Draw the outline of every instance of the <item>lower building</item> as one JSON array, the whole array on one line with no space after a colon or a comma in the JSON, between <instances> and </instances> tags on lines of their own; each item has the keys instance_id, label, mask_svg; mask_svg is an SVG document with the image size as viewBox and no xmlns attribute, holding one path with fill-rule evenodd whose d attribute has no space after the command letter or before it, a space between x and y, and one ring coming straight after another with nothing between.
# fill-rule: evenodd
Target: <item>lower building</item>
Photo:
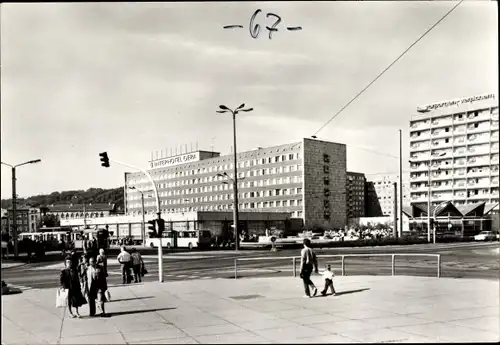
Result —
<instances>
[{"instance_id":1,"label":"lower building","mask_svg":"<svg viewBox=\"0 0 500 345\"><path fill-rule=\"evenodd\" d=\"M348 219L353 218L365 217L365 189L366 179L364 173L348 172L346 174L346 211Z\"/></svg>"},{"instance_id":2,"label":"lower building","mask_svg":"<svg viewBox=\"0 0 500 345\"><path fill-rule=\"evenodd\" d=\"M374 202L374 198L376 197L380 206L381 212L380 216L389 216L393 217L395 204L399 205L399 195L400 191L399 186L399 176L391 175L387 175L370 181L371 192L372 194L371 200ZM409 191L408 184L403 183L403 205L409 203ZM397 200L395 200L394 183L398 184L397 185L397 194L398 192ZM377 214L373 216L379 216L379 214Z\"/></svg>"},{"instance_id":3,"label":"lower building","mask_svg":"<svg viewBox=\"0 0 500 345\"><path fill-rule=\"evenodd\" d=\"M21 205L16 208L16 216L17 220L16 224L18 233L27 232L35 232L38 230L40 222L40 209L36 208L26 205ZM9 226L9 234L13 233L12 232L13 216L13 211L12 207L8 209L7 222Z\"/></svg>"},{"instance_id":4,"label":"lower building","mask_svg":"<svg viewBox=\"0 0 500 345\"><path fill-rule=\"evenodd\" d=\"M193 211L191 212L172 214L162 216L165 221L165 230L168 231L172 230L180 232L194 230L209 230L212 236L223 236L232 231L233 217L233 212L221 212ZM302 231L303 224L301 219L291 218L290 213L280 212L239 212L239 233L247 232L250 235L264 235L267 229L274 229L283 230L286 235L295 235ZM87 220L86 225L92 227L107 227L112 234L113 238L131 237L135 239L142 239L142 216L117 216L113 217L94 218ZM61 221L61 226L68 226L80 228L84 226L83 219L65 219ZM156 215L150 214L144 217L146 224L150 220L156 219Z\"/></svg>"},{"instance_id":5,"label":"lower building","mask_svg":"<svg viewBox=\"0 0 500 345\"><path fill-rule=\"evenodd\" d=\"M460 204L453 202L445 202L437 206L431 204L430 210L431 226L431 232L435 227L437 235L441 236L446 235L462 236L469 237L477 234L481 231L498 231L498 227L494 227L496 223L495 220L498 216L492 212L498 205L498 203L490 203L480 202L472 204ZM414 233L422 234L423 235L427 234L428 224L428 203L414 203L409 206L403 206L403 213L409 217L409 230Z\"/></svg>"},{"instance_id":6,"label":"lower building","mask_svg":"<svg viewBox=\"0 0 500 345\"><path fill-rule=\"evenodd\" d=\"M117 204L107 203L99 203L77 204L67 203L69 204L54 204L42 206L40 208L42 215L54 215L57 220L60 221L64 219L89 219L106 217L120 214Z\"/></svg>"}]
</instances>

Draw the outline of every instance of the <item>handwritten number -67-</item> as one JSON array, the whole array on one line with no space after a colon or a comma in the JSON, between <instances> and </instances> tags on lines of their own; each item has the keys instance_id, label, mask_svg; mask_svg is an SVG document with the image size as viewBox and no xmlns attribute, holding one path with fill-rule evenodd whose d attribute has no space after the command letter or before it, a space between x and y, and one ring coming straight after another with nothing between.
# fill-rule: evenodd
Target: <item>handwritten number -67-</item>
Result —
<instances>
[{"instance_id":1,"label":"handwritten number -67-","mask_svg":"<svg viewBox=\"0 0 500 345\"><path fill-rule=\"evenodd\" d=\"M261 28L259 24L254 24L254 21L257 15L261 12L263 12L259 9L257 9L251 18L250 23L250 28L249 26L251 38L257 39L259 35L260 31L260 27ZM267 13L266 17L268 18L272 15L276 19L274 23L271 27L267 26L266 27L269 31L269 39L272 39L272 33L279 30L275 27L281 22L281 17L275 14L271 13Z\"/></svg>"}]
</instances>

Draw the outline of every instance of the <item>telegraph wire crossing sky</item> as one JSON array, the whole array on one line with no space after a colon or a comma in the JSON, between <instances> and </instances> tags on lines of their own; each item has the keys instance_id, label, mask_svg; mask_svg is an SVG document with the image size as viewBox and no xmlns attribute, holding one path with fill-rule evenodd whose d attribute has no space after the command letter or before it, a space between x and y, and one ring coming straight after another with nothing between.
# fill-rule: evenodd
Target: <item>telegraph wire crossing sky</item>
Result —
<instances>
[{"instance_id":1,"label":"telegraph wire crossing sky","mask_svg":"<svg viewBox=\"0 0 500 345\"><path fill-rule=\"evenodd\" d=\"M1 14L2 160L12 164L40 158L43 162L17 171L17 190L20 197L94 187L108 188L121 186L126 168L115 166L102 170L97 153L106 151L111 159L147 168L152 151L198 142L198 148L229 154L232 146L232 119L214 112L220 103L235 107L243 103L255 110L237 117L237 144L239 152L286 143L293 143L316 132L319 139L348 144L347 169L368 175L388 171L398 171L399 129L403 130L403 161L408 162L408 138L409 120L419 105L488 93L498 93L498 45L496 4L492 2L456 2L393 2L131 3L89 3L3 4ZM11 197L11 177L8 167L2 167L2 199ZM396 63L390 64L444 16L447 16ZM252 22L261 26L257 39L251 36L249 21L257 9L261 9ZM266 26L273 27L277 17L265 17L268 12L281 18L270 38ZM322 127L340 109L342 115ZM223 29L227 25L240 25L244 28ZM301 26L301 30L290 31L285 28ZM382 77L370 84L389 65ZM353 98L368 85L361 97Z\"/></svg>"}]
</instances>

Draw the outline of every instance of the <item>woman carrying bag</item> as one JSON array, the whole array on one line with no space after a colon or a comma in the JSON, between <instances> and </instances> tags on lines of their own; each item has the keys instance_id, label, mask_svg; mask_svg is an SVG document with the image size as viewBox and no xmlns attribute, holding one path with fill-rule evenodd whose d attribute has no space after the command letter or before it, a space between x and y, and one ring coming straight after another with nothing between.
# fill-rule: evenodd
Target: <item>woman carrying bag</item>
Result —
<instances>
[{"instance_id":1,"label":"woman carrying bag","mask_svg":"<svg viewBox=\"0 0 500 345\"><path fill-rule=\"evenodd\" d=\"M67 294L67 302L69 313L71 318L81 317L78 310L79 307L87 303L87 302L81 291L81 286L78 272L76 268L72 264L72 260L69 258L65 260L65 264L66 268L61 270L60 277L60 281L61 289L64 289ZM58 298L64 298L59 291L59 293ZM73 306L75 309L75 314L71 311Z\"/></svg>"}]
</instances>

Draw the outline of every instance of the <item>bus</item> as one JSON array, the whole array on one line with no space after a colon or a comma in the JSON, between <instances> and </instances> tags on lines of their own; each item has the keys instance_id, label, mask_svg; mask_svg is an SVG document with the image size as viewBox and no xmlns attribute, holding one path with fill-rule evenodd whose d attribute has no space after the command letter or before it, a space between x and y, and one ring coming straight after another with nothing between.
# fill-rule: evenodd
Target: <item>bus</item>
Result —
<instances>
[{"instance_id":1,"label":"bus","mask_svg":"<svg viewBox=\"0 0 500 345\"><path fill-rule=\"evenodd\" d=\"M199 248L209 248L211 244L211 235L210 231L206 230L186 230L182 231L164 231L162 234L162 247L170 248L175 247L192 249L196 247ZM149 236L146 240L148 245L153 248L154 247L158 247L160 239L158 238L149 238ZM177 240L177 246L175 246L175 240ZM174 238L174 234L177 234L176 239Z\"/></svg>"}]
</instances>

